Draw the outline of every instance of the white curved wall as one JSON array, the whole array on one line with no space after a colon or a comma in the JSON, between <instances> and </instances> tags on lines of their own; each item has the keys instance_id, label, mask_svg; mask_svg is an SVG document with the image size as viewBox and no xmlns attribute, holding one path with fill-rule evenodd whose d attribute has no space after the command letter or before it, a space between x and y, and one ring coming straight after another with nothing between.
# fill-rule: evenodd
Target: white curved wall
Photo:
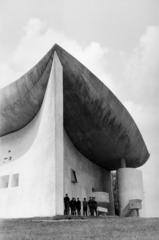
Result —
<instances>
[{"instance_id":1,"label":"white curved wall","mask_svg":"<svg viewBox=\"0 0 159 240\"><path fill-rule=\"evenodd\" d=\"M63 194L63 175L61 173L59 180L56 174L60 165L60 169L63 174L63 110L62 77L62 68L56 55L53 60L53 64L47 88L41 109L35 118L24 128L16 132L0 138L0 157L4 158L5 154L12 154L12 159L11 161L0 166L0 176L9 175L9 184L8 188L0 188L0 217L3 218L31 217L36 216L51 216L56 214L63 213L63 195L61 200L56 198L57 184L59 189L57 194ZM11 177L14 173L19 174L19 186L15 187L11 187ZM60 106L56 107L58 103ZM11 152L7 153L9 149ZM58 156L59 161L56 160Z\"/></svg>"},{"instance_id":2,"label":"white curved wall","mask_svg":"<svg viewBox=\"0 0 159 240\"><path fill-rule=\"evenodd\" d=\"M139 170L132 168L122 168L118 170L118 180L119 196L120 212L122 216L122 214L124 210L127 206L129 202L129 200L136 199L138 199L143 200L144 196L143 189L143 185L142 172Z\"/></svg>"},{"instance_id":3,"label":"white curved wall","mask_svg":"<svg viewBox=\"0 0 159 240\"><path fill-rule=\"evenodd\" d=\"M98 191L103 191L111 193L111 176L109 172L93 163L86 158L76 149L67 135L63 130L63 86L62 67L55 52L52 68L45 95L40 111L30 123L22 129L1 138L0 139L0 158L3 163L0 167L0 181L2 176L9 175L9 184L7 188L0 188L0 218L17 218L24 217L47 216L52 216L58 214L63 214L63 201L64 193L68 193L70 197L80 197L80 198L92 196L92 188ZM71 183L70 169L76 170L78 184ZM19 174L19 185L13 187L12 178L14 174Z\"/></svg>"},{"instance_id":4,"label":"white curved wall","mask_svg":"<svg viewBox=\"0 0 159 240\"><path fill-rule=\"evenodd\" d=\"M66 134L64 134L64 185L65 193L68 193L70 197L78 197L82 198L92 196L92 187L96 190L104 191L106 192L108 190L106 178L109 172L93 163L81 154L74 146ZM71 180L71 169L75 170L77 178L77 183L72 183Z\"/></svg>"},{"instance_id":5,"label":"white curved wall","mask_svg":"<svg viewBox=\"0 0 159 240\"><path fill-rule=\"evenodd\" d=\"M70 198L75 197L79 197L81 201L85 196L88 200L90 196L95 196L95 194L92 190L96 191L101 193L97 194L101 196L108 196L106 197L105 198L105 202L109 203L109 213L113 215L114 213L114 203L112 186L111 173L105 169L99 166L92 162L80 153L75 147L70 140L66 133L64 135L64 193L68 193ZM71 169L72 169L76 172L77 182L78 183L72 183L71 180ZM98 200L98 196L97 196L97 200Z\"/></svg>"}]
</instances>

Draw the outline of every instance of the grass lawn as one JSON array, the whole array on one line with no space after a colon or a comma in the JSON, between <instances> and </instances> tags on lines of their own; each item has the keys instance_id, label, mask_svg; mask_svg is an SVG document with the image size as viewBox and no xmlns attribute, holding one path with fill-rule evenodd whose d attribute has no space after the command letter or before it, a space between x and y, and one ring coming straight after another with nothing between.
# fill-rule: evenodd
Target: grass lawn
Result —
<instances>
[{"instance_id":1,"label":"grass lawn","mask_svg":"<svg viewBox=\"0 0 159 240\"><path fill-rule=\"evenodd\" d=\"M54 240L52 239L61 240L84 240L88 239L103 240L143 240L159 240L159 219L155 218L146 219L138 218L128 218L108 217L103 218L76 219L64 220L54 220L50 218L45 219L43 218L32 219L6 220L0 220L0 240Z\"/></svg>"}]
</instances>

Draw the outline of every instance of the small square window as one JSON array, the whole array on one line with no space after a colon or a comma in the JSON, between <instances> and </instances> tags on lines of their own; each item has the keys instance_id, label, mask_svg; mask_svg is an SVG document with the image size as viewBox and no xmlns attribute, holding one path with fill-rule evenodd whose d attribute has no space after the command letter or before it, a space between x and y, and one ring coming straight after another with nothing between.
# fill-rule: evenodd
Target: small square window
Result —
<instances>
[{"instance_id":1,"label":"small square window","mask_svg":"<svg viewBox=\"0 0 159 240\"><path fill-rule=\"evenodd\" d=\"M77 179L75 170L71 169L71 182L73 183L77 183Z\"/></svg>"},{"instance_id":2,"label":"small square window","mask_svg":"<svg viewBox=\"0 0 159 240\"><path fill-rule=\"evenodd\" d=\"M8 188L9 180L9 175L3 175L5 176L1 176L0 179L0 188Z\"/></svg>"},{"instance_id":3,"label":"small square window","mask_svg":"<svg viewBox=\"0 0 159 240\"><path fill-rule=\"evenodd\" d=\"M13 174L12 176L11 183L11 187L15 187L19 186L19 174Z\"/></svg>"}]
</instances>

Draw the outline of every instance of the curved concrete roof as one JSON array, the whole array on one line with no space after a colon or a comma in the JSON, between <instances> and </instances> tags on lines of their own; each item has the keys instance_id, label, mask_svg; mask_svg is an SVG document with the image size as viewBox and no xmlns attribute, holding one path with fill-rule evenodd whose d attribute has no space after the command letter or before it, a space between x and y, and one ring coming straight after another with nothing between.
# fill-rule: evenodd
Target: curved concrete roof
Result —
<instances>
[{"instance_id":1,"label":"curved concrete roof","mask_svg":"<svg viewBox=\"0 0 159 240\"><path fill-rule=\"evenodd\" d=\"M148 151L141 135L134 121L126 109L114 95L100 80L78 61L58 45L54 45L54 47L28 72L19 79L6 87L0 90L0 136L3 136L22 128L32 120L38 112L42 103L50 73L54 50L57 54L63 67L64 107L64 126L67 133L78 150L90 160L107 169L116 169L120 167L121 158L126 158L127 167L139 167L145 163L149 156Z\"/></svg>"}]
</instances>

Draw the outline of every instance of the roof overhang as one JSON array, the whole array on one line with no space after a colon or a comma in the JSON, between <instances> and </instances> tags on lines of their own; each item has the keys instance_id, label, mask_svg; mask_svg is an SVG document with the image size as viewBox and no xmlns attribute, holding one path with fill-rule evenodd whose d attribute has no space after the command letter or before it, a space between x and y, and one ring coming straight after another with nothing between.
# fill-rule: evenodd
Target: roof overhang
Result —
<instances>
[{"instance_id":1,"label":"roof overhang","mask_svg":"<svg viewBox=\"0 0 159 240\"><path fill-rule=\"evenodd\" d=\"M38 112L41 106L49 77L53 58L54 50L57 54L63 67L64 108L64 126L66 131L73 143L80 152L89 159L99 165L109 170L118 169L120 166L122 157L126 160L127 167L138 167L144 164L148 158L149 154L140 132L131 116L126 109L110 90L93 74L83 65L58 45L55 45L32 69L19 79L6 87L0 90L0 136L4 136L12 132L17 131L29 123L35 116Z\"/></svg>"}]
</instances>

